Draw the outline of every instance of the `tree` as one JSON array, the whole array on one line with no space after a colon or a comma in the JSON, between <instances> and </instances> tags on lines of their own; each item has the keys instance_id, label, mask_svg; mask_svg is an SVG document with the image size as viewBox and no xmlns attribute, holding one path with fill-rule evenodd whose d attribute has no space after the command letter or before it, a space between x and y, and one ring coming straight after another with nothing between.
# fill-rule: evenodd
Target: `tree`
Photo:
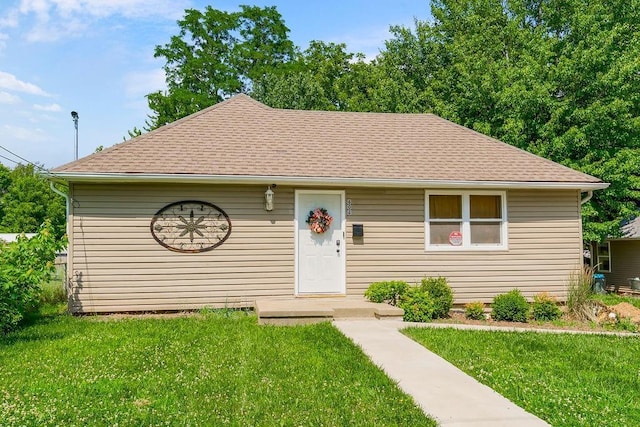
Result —
<instances>
[{"instance_id":1,"label":"tree","mask_svg":"<svg viewBox=\"0 0 640 427\"><path fill-rule=\"evenodd\" d=\"M375 87L379 84L378 80L384 77L377 73L374 64L365 61L364 54L348 52L344 43L327 43L320 41L312 41L307 49L296 57L289 66L267 75L255 85L251 95L258 100L274 108L339 111L380 111L371 96Z\"/></svg>"},{"instance_id":2,"label":"tree","mask_svg":"<svg viewBox=\"0 0 640 427\"><path fill-rule=\"evenodd\" d=\"M297 55L288 67L266 75L256 83L252 92L252 96L264 103L275 108L279 108L315 110L337 110L344 109L337 84L340 78L349 72L350 66L349 61L353 59L353 54L346 52L346 45L316 41L312 41L308 49Z\"/></svg>"},{"instance_id":3,"label":"tree","mask_svg":"<svg viewBox=\"0 0 640 427\"><path fill-rule=\"evenodd\" d=\"M48 219L51 223L53 232L58 239L65 233L66 211L64 199L52 191L49 186L49 182L43 177L37 174L33 165L17 165L11 172L5 167L0 168L0 190L2 194L0 198L0 231L10 233L30 233L38 231L39 227Z\"/></svg>"},{"instance_id":4,"label":"tree","mask_svg":"<svg viewBox=\"0 0 640 427\"><path fill-rule=\"evenodd\" d=\"M55 268L54 261L57 253L62 247L64 242L55 238L51 223L47 220L38 228L36 236L29 239L24 236L19 236L15 242L4 245L0 253L0 334L5 334L15 328L28 311L35 308L41 292L41 285L52 278Z\"/></svg>"},{"instance_id":5,"label":"tree","mask_svg":"<svg viewBox=\"0 0 640 427\"><path fill-rule=\"evenodd\" d=\"M155 57L166 58L164 69L166 74L167 91L147 94L149 106L153 112L147 124L148 131L203 109L237 93L248 93L255 83L268 74L273 74L282 66L290 61L295 52L293 43L288 39L288 29L275 7L243 6L239 12L225 12L208 6L202 11L191 9L186 10L184 18L178 21L180 32L163 46L156 46Z\"/></svg>"}]
</instances>

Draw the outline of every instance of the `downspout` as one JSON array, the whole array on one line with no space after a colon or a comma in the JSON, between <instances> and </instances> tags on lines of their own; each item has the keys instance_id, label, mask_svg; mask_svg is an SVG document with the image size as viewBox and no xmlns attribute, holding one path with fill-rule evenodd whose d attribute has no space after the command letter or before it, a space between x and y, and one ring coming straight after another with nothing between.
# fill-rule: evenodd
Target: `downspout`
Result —
<instances>
[{"instance_id":1,"label":"downspout","mask_svg":"<svg viewBox=\"0 0 640 427\"><path fill-rule=\"evenodd\" d=\"M588 189L587 194L584 198L581 199L581 206L590 201L593 196L593 191Z\"/></svg>"}]
</instances>

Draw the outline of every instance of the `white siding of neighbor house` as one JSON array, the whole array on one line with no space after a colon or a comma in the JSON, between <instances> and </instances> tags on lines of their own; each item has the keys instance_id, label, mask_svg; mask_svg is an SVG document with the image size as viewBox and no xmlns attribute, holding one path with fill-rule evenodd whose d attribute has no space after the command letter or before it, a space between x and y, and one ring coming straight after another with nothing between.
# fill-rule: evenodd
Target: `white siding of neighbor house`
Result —
<instances>
[{"instance_id":1,"label":"white siding of neighbor house","mask_svg":"<svg viewBox=\"0 0 640 427\"><path fill-rule=\"evenodd\" d=\"M193 309L202 307L251 306L257 297L289 297L294 295L294 188L277 186L274 212L265 212L263 208L265 186L122 184L72 184L73 206L71 216L69 267L71 309L75 312L147 311ZM347 219L346 241L347 271L347 295L362 295L371 282L383 280L405 280L414 284L425 276L443 276L448 278L454 290L457 304L477 300L489 302L493 296L517 287L529 297L543 290L563 298L568 276L581 262L582 255L579 191L508 191L508 251L427 252L424 245L424 190L346 188L346 198L351 199L352 213ZM197 254L176 253L163 248L151 236L149 225L154 214L169 203L189 199L204 200L219 206L230 216L233 229L228 241L211 251ZM352 239L353 223L364 225L364 239Z\"/></svg>"}]
</instances>

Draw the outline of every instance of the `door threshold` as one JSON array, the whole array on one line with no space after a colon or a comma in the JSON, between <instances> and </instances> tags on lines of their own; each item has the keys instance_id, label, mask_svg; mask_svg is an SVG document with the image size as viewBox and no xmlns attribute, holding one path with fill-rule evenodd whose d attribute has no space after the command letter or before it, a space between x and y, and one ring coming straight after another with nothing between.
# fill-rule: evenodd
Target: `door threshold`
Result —
<instances>
[{"instance_id":1,"label":"door threshold","mask_svg":"<svg viewBox=\"0 0 640 427\"><path fill-rule=\"evenodd\" d=\"M295 298L303 298L301 299L308 298L331 298L342 297L346 297L347 295L343 293L338 293L334 294L299 294L295 295Z\"/></svg>"}]
</instances>

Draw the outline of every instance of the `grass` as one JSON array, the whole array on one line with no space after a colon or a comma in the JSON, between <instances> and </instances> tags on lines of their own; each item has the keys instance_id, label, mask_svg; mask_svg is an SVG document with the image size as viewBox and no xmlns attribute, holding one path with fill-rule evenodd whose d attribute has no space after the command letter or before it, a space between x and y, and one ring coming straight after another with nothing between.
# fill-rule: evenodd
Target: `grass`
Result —
<instances>
[{"instance_id":1,"label":"grass","mask_svg":"<svg viewBox=\"0 0 640 427\"><path fill-rule=\"evenodd\" d=\"M41 287L40 303L46 305L54 305L60 303L65 302L66 298L64 286L64 277L65 275L64 266L57 266L54 277L48 282L43 284Z\"/></svg>"},{"instance_id":2,"label":"grass","mask_svg":"<svg viewBox=\"0 0 640 427\"><path fill-rule=\"evenodd\" d=\"M132 319L103 321L95 317L80 318L57 314L49 307L49 315L36 319L19 331L0 338L0 418L2 426L91 425L103 426L190 425L276 426L397 425L435 426L435 422L424 415L409 396L404 394L347 339L328 323L301 327L279 327L257 326L255 317L244 313L206 312L194 316L169 319Z\"/></svg>"},{"instance_id":3,"label":"grass","mask_svg":"<svg viewBox=\"0 0 640 427\"><path fill-rule=\"evenodd\" d=\"M637 397L640 389L640 340L636 337L620 337L597 335L583 335L473 331L427 328L409 328L404 331L406 335L433 351L520 406L555 426L601 425L634 426L640 425L640 401Z\"/></svg>"}]
</instances>

